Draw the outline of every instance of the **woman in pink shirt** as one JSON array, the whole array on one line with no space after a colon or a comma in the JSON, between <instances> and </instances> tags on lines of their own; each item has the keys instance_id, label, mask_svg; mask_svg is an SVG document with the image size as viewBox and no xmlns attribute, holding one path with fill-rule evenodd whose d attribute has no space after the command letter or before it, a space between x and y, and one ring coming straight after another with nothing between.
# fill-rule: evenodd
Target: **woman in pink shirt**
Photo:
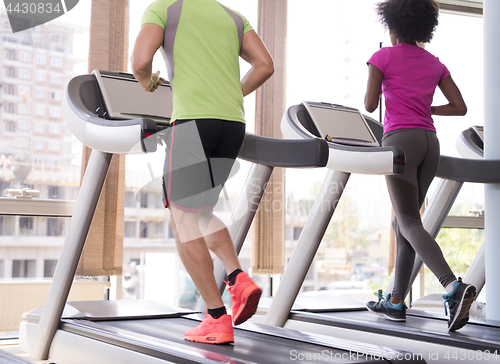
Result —
<instances>
[{"instance_id":1,"label":"woman in pink shirt","mask_svg":"<svg viewBox=\"0 0 500 364\"><path fill-rule=\"evenodd\" d=\"M385 176L395 215L393 226L397 242L394 290L378 302L371 301L367 305L368 310L396 321L406 321L406 308L404 300L408 288L416 253L436 276L447 292L443 297L450 308L449 331L458 330L468 322L470 306L475 297L476 287L464 283L454 275L446 261L438 244L423 227L419 212L429 186L436 174L439 166L440 150L432 115L465 115L467 110L463 99L447 68L436 57L417 45L417 41L424 44L431 40L438 21L439 8L435 0L386 0L379 4L377 9L380 20L389 31L393 47L380 48L368 61L369 75L365 100L365 109L371 113L377 108L380 94L384 94L386 106L382 146L397 146L405 149L406 165L404 174ZM431 106L436 87L439 87L448 101L447 105Z\"/></svg>"}]
</instances>

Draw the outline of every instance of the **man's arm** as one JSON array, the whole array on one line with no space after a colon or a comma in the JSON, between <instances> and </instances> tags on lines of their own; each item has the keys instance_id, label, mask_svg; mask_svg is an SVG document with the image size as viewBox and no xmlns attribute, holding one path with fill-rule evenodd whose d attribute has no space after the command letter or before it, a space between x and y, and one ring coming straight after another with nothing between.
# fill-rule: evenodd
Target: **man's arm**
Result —
<instances>
[{"instance_id":1,"label":"man's arm","mask_svg":"<svg viewBox=\"0 0 500 364\"><path fill-rule=\"evenodd\" d=\"M252 67L243 78L241 82L243 93L243 97L251 93L261 86L267 79L269 79L274 72L274 62L266 47L259 36L253 29L244 34L242 48L240 56L252 66Z\"/></svg>"},{"instance_id":2,"label":"man's arm","mask_svg":"<svg viewBox=\"0 0 500 364\"><path fill-rule=\"evenodd\" d=\"M164 30L161 26L151 23L146 23L141 28L136 40L131 58L131 65L134 76L144 88L147 91L154 91L162 81L159 77L159 73L152 75L152 63L154 55L163 43Z\"/></svg>"}]
</instances>

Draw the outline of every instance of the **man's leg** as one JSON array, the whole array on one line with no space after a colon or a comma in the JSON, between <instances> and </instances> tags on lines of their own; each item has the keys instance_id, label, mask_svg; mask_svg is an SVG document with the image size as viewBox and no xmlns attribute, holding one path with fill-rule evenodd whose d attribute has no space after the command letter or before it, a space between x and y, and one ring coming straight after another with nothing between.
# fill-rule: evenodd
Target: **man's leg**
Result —
<instances>
[{"instance_id":1,"label":"man's leg","mask_svg":"<svg viewBox=\"0 0 500 364\"><path fill-rule=\"evenodd\" d=\"M233 322L236 326L249 319L256 312L258 304L262 291L253 281L248 275L241 271L238 259L231 238L227 229L222 221L213 215L212 209L203 211L200 217L200 226L203 233L206 233L205 240L208 246L222 261L225 267L228 277L229 291L231 295L231 306Z\"/></svg>"},{"instance_id":2,"label":"man's leg","mask_svg":"<svg viewBox=\"0 0 500 364\"><path fill-rule=\"evenodd\" d=\"M225 224L217 217L213 213L213 209L205 209L200 213L199 222L199 226L204 236L204 239L209 249L215 253L222 261L228 275L237 269L241 269L233 243Z\"/></svg>"},{"instance_id":3,"label":"man's leg","mask_svg":"<svg viewBox=\"0 0 500 364\"><path fill-rule=\"evenodd\" d=\"M198 214L183 211L171 206L171 225L177 245L179 255L186 269L196 286L209 309L214 309L224 306L213 273L213 263L204 238L198 226Z\"/></svg>"}]
</instances>

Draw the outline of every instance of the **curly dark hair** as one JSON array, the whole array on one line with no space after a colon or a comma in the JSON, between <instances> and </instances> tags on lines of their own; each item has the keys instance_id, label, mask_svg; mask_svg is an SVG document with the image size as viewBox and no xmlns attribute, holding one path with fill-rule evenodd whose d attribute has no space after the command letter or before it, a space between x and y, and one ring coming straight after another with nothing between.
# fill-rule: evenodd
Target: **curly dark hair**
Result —
<instances>
[{"instance_id":1,"label":"curly dark hair","mask_svg":"<svg viewBox=\"0 0 500 364\"><path fill-rule=\"evenodd\" d=\"M387 28L396 34L398 38L402 39L408 42L418 42L427 43L432 39L435 29L438 24L439 8L438 4L433 0L385 0L377 5L377 12L381 23Z\"/></svg>"}]
</instances>

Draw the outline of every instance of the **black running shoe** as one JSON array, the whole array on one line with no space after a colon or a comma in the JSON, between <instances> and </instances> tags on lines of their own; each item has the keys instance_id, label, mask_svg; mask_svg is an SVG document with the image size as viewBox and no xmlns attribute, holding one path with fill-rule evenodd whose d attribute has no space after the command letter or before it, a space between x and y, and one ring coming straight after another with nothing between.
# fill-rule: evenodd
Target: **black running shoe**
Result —
<instances>
[{"instance_id":1,"label":"black running shoe","mask_svg":"<svg viewBox=\"0 0 500 364\"><path fill-rule=\"evenodd\" d=\"M450 312L450 317L448 323L448 331L454 331L459 329L466 325L469 320L469 312L471 305L475 298L476 292L476 288L472 285L463 283L461 278L459 276L458 281L454 282L453 291L447 294L443 294L445 312L446 316L448 314L446 304L447 302Z\"/></svg>"},{"instance_id":2,"label":"black running shoe","mask_svg":"<svg viewBox=\"0 0 500 364\"><path fill-rule=\"evenodd\" d=\"M376 293L374 294L380 298L378 302L371 301L367 303L366 308L371 312L379 315L384 316L390 320L402 322L406 321L406 311L407 307L404 303L400 303L396 305L392 304L389 300L391 295L387 294L385 299L381 293Z\"/></svg>"}]
</instances>

